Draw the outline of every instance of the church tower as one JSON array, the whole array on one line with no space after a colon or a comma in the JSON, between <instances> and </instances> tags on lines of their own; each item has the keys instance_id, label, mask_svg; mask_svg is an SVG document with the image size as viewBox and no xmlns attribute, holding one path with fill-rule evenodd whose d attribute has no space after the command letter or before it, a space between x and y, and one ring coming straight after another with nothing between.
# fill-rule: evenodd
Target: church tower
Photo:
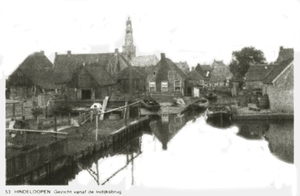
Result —
<instances>
[{"instance_id":1,"label":"church tower","mask_svg":"<svg viewBox=\"0 0 300 196\"><path fill-rule=\"evenodd\" d=\"M130 18L128 18L128 20L126 22L126 29L125 40L125 44L123 46L123 53L127 58L127 59L131 60L132 58L136 56L136 48L133 44L133 37L132 30L132 26Z\"/></svg>"}]
</instances>

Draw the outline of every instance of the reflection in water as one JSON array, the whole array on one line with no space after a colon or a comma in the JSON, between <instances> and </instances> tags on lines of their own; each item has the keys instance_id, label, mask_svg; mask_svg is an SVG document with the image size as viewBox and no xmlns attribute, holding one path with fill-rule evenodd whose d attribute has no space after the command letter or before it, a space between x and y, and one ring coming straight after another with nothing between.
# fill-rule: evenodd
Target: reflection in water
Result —
<instances>
[{"instance_id":1,"label":"reflection in water","mask_svg":"<svg viewBox=\"0 0 300 196\"><path fill-rule=\"evenodd\" d=\"M75 172L73 180L69 180L69 185L77 186L82 184L97 185L123 185L127 187L134 185L142 185L150 187L181 188L185 189L218 188L241 188L264 187L272 185L295 185L294 177L295 169L294 165L279 160L271 154L269 148L277 156L285 160L293 154L293 122L268 122L264 121L238 122L235 127L223 129L215 128L206 123L202 116L193 119L194 115L177 115L154 116L146 132L121 148L113 149L108 153L83 160L75 164L71 170Z\"/></svg>"},{"instance_id":2,"label":"reflection in water","mask_svg":"<svg viewBox=\"0 0 300 196\"><path fill-rule=\"evenodd\" d=\"M246 120L242 121L235 122L239 129L239 135L248 139L261 139L263 138L267 140L269 144L269 148L271 152L279 158L285 161L292 163L294 162L294 124L293 120L278 120L274 121L274 120L270 121L262 120Z\"/></svg>"},{"instance_id":3,"label":"reflection in water","mask_svg":"<svg viewBox=\"0 0 300 196\"><path fill-rule=\"evenodd\" d=\"M152 131L152 132L155 136L162 144L162 148L165 150L167 150L167 146L168 142L172 139L185 124L186 123L185 119L185 115L173 114L164 114L160 117L161 116L156 116L154 121L150 122L150 127Z\"/></svg>"}]
</instances>

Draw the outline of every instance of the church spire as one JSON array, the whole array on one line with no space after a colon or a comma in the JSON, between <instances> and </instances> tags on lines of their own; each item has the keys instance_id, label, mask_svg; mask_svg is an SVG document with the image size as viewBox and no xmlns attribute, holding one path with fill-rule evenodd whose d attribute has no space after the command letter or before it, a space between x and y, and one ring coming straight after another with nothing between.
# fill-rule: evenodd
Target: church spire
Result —
<instances>
[{"instance_id":1,"label":"church spire","mask_svg":"<svg viewBox=\"0 0 300 196\"><path fill-rule=\"evenodd\" d=\"M123 52L125 55L129 60L136 56L136 48L133 44L133 36L132 31L133 33L131 21L129 17L128 16L128 20L126 22L126 29L125 40L125 44L123 46Z\"/></svg>"}]
</instances>

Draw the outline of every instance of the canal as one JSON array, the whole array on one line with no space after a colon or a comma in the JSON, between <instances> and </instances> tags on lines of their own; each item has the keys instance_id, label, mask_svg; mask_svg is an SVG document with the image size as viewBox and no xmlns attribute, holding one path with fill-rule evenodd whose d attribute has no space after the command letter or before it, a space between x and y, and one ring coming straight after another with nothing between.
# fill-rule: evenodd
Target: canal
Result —
<instances>
[{"instance_id":1,"label":"canal","mask_svg":"<svg viewBox=\"0 0 300 196\"><path fill-rule=\"evenodd\" d=\"M39 184L80 186L85 185L116 185L125 187L136 186L191 189L232 188L244 188L276 186L276 187L285 185L290 186L295 184L294 145L294 138L293 121L289 120L281 121L239 121L225 128L219 128L207 123L204 116L192 114L164 114L160 116L153 116L149 124L135 139L121 147L108 149L108 152L86 158L72 163L72 165L44 180Z\"/></svg>"}]
</instances>

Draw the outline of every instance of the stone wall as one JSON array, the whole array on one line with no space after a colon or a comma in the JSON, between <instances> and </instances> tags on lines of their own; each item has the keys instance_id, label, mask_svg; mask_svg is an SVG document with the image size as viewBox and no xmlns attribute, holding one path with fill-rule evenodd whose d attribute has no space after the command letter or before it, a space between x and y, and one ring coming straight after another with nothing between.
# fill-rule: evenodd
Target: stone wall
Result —
<instances>
[{"instance_id":1,"label":"stone wall","mask_svg":"<svg viewBox=\"0 0 300 196\"><path fill-rule=\"evenodd\" d=\"M281 74L280 78L272 85L267 85L264 87L266 91L269 96L270 108L273 111L278 112L289 113L293 113L294 111L294 97L293 99L294 93L294 70L292 65L282 76Z\"/></svg>"}]
</instances>

